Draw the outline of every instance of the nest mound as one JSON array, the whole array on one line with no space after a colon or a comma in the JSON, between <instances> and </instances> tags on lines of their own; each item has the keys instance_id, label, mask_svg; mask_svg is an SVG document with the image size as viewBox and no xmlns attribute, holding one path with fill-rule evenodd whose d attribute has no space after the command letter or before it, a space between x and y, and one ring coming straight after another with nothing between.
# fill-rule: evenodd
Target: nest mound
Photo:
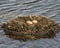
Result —
<instances>
[{"instance_id":1,"label":"nest mound","mask_svg":"<svg viewBox=\"0 0 60 48\"><path fill-rule=\"evenodd\" d=\"M11 21L4 23L3 23L2 27L4 30L6 35L11 38L21 40L32 40L42 38L49 38L54 37L57 32L59 32L59 25L52 20L48 18L47 18L44 16L24 16L26 17L22 16L21 17L17 17L17 18L11 20Z\"/></svg>"}]
</instances>

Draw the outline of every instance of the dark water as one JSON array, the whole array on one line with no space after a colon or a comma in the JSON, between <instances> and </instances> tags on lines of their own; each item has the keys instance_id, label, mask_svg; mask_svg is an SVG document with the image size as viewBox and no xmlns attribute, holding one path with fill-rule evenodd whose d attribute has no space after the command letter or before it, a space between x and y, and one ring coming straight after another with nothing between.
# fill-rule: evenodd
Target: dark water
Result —
<instances>
[{"instance_id":1,"label":"dark water","mask_svg":"<svg viewBox=\"0 0 60 48\"><path fill-rule=\"evenodd\" d=\"M21 15L25 15L32 14L38 15L42 14L50 18L50 17L56 22L59 24L60 24L60 0L0 0L0 27L2 23L6 22L11 19ZM30 41L22 42L18 40L14 40L9 38L4 35L4 31L0 28L0 48L60 48L60 33L59 33L55 35L57 36L52 39L39 39L34 41Z\"/></svg>"}]
</instances>

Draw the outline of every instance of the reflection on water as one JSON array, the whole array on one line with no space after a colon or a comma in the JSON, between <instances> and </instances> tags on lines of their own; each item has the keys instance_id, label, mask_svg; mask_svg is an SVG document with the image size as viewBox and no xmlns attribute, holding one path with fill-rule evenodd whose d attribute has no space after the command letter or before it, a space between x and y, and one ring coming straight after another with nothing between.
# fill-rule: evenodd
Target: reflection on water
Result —
<instances>
[{"instance_id":1,"label":"reflection on water","mask_svg":"<svg viewBox=\"0 0 60 48\"><path fill-rule=\"evenodd\" d=\"M0 25L4 22L8 21L10 19L20 15L26 15L34 13L34 14L38 15L42 14L48 16L46 17L50 17L55 21L60 24L60 0L0 0ZM57 35L54 39L42 39L34 41L32 41L22 42L22 43L18 41L16 41L6 37L4 34L3 29L2 31L0 27L0 48L9 48L7 47L11 48L15 48L13 47L20 48L18 47L25 48L41 48L39 47L44 48L44 47L47 48L56 48L60 47L60 33L58 34ZM7 46L7 44L8 44L8 45ZM11 46L11 44L12 44L12 45Z\"/></svg>"}]
</instances>

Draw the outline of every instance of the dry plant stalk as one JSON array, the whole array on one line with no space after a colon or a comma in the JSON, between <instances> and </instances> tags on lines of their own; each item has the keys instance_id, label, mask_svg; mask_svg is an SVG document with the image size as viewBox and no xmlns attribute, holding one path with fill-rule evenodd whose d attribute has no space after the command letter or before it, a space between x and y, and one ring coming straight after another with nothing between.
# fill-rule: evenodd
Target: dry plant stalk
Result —
<instances>
[{"instance_id":1,"label":"dry plant stalk","mask_svg":"<svg viewBox=\"0 0 60 48\"><path fill-rule=\"evenodd\" d=\"M40 15L41 16L24 16L18 17L14 19L13 19L10 21L3 24L2 27L4 30L6 35L11 38L21 40L33 40L43 38L51 38L55 36L57 32L58 34L59 30L59 27L60 29L59 25L52 20L44 16Z\"/></svg>"}]
</instances>

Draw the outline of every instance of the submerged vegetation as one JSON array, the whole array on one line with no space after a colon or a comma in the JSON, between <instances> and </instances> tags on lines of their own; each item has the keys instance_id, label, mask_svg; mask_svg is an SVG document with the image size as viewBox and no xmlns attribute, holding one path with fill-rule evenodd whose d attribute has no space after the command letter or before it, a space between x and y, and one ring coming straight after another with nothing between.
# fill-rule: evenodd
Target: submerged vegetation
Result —
<instances>
[{"instance_id":1,"label":"submerged vegetation","mask_svg":"<svg viewBox=\"0 0 60 48\"><path fill-rule=\"evenodd\" d=\"M11 21L4 23L3 23L2 27L4 30L6 35L11 38L21 40L33 40L43 38L50 38L55 36L57 32L58 34L59 30L59 25L52 20L44 16L40 15L41 16L21 16L11 20Z\"/></svg>"}]
</instances>

